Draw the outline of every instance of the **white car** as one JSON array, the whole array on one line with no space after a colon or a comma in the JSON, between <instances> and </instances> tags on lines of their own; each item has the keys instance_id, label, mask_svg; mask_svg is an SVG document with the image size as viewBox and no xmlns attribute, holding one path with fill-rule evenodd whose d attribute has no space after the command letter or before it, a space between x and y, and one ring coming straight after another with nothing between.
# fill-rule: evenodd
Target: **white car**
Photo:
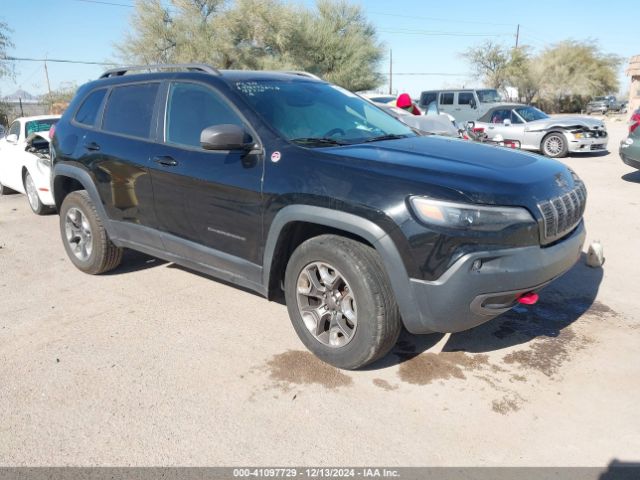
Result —
<instances>
[{"instance_id":1,"label":"white car","mask_svg":"<svg viewBox=\"0 0 640 480\"><path fill-rule=\"evenodd\" d=\"M51 164L49 154L49 130L59 119L60 115L49 115L45 116L23 117L15 120L10 126L4 138L0 139L0 196L14 191L27 194L29 204L34 213L41 215L52 211L55 204L50 187Z\"/></svg>"}]
</instances>

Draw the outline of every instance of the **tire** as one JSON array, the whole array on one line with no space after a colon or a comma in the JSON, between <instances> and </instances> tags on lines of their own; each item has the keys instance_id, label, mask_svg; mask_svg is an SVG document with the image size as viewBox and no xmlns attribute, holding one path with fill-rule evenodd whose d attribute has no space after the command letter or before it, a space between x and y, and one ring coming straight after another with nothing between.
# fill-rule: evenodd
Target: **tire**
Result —
<instances>
[{"instance_id":1,"label":"tire","mask_svg":"<svg viewBox=\"0 0 640 480\"><path fill-rule=\"evenodd\" d=\"M16 193L15 191L5 186L1 183L0 184L0 196L12 194Z\"/></svg>"},{"instance_id":2,"label":"tire","mask_svg":"<svg viewBox=\"0 0 640 480\"><path fill-rule=\"evenodd\" d=\"M566 156L568 152L568 145L566 139L562 133L558 132L551 132L544 137L541 143L540 150L545 156L553 158L561 158Z\"/></svg>"},{"instance_id":3,"label":"tire","mask_svg":"<svg viewBox=\"0 0 640 480\"><path fill-rule=\"evenodd\" d=\"M79 190L71 193L65 198L60 209L60 232L65 249L70 259L79 270L89 274L100 274L112 270L120 264L122 259L123 249L116 246L111 242L93 203L85 190Z\"/></svg>"},{"instance_id":4,"label":"tire","mask_svg":"<svg viewBox=\"0 0 640 480\"><path fill-rule=\"evenodd\" d=\"M398 308L387 276L378 253L373 248L356 241L336 235L323 235L306 240L293 252L286 267L284 287L287 307L294 329L305 346L319 358L329 364L344 369L357 369L385 356L395 344L401 331L402 324ZM325 289L312 287L311 276L315 276L316 284Z\"/></svg>"},{"instance_id":5,"label":"tire","mask_svg":"<svg viewBox=\"0 0 640 480\"><path fill-rule=\"evenodd\" d=\"M52 213L53 209L50 207L43 204L38 195L37 190L34 183L32 178L29 172L26 172L24 179L24 187L27 197L29 205L34 213L38 215L43 215L47 214Z\"/></svg>"}]
</instances>

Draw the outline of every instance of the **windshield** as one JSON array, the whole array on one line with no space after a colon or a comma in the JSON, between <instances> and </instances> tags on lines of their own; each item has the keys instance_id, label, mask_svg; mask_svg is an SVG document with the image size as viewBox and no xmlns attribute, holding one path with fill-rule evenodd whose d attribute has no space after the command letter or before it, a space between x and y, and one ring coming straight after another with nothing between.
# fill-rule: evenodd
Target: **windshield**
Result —
<instances>
[{"instance_id":1,"label":"windshield","mask_svg":"<svg viewBox=\"0 0 640 480\"><path fill-rule=\"evenodd\" d=\"M526 122L528 122L545 119L549 118L549 116L540 110L534 107L521 107L515 109L516 113L522 117Z\"/></svg>"},{"instance_id":2,"label":"windshield","mask_svg":"<svg viewBox=\"0 0 640 480\"><path fill-rule=\"evenodd\" d=\"M26 136L28 136L32 133L37 132L42 132L49 131L52 125L56 124L59 119L54 117L53 119L43 119L30 121L26 122L25 126Z\"/></svg>"},{"instance_id":3,"label":"windshield","mask_svg":"<svg viewBox=\"0 0 640 480\"><path fill-rule=\"evenodd\" d=\"M486 89L484 90L477 90L476 92L481 103L490 103L501 102L503 101L497 90L493 89Z\"/></svg>"},{"instance_id":4,"label":"windshield","mask_svg":"<svg viewBox=\"0 0 640 480\"><path fill-rule=\"evenodd\" d=\"M397 138L416 136L413 130L369 102L340 87L324 83L304 81L261 80L236 82L235 87L249 102L262 117L288 140L306 146L326 146L358 143L380 139Z\"/></svg>"},{"instance_id":5,"label":"windshield","mask_svg":"<svg viewBox=\"0 0 640 480\"><path fill-rule=\"evenodd\" d=\"M596 97L592 100L595 102L601 102L606 101L606 97Z\"/></svg>"}]
</instances>

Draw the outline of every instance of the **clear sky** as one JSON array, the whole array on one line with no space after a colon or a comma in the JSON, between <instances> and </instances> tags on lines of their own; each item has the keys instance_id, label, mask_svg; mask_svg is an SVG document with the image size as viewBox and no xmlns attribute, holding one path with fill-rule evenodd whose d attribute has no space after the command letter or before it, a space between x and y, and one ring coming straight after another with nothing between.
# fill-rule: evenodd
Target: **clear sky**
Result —
<instances>
[{"instance_id":1,"label":"clear sky","mask_svg":"<svg viewBox=\"0 0 640 480\"><path fill-rule=\"evenodd\" d=\"M363 6L371 22L376 26L380 40L393 52L394 88L415 95L425 89L453 86L480 86L480 82L469 74L469 67L460 56L460 52L489 38L507 45L515 44L516 25L520 24L520 42L539 50L550 44L564 39L595 40L603 51L627 58L640 53L640 27L637 0L611 0L607 2L571 2L558 0L516 1L485 1L381 0L356 0ZM83 0L0 0L0 20L6 22L13 31L11 35L15 47L8 53L14 57L53 58L102 62L119 60L114 46L128 29L128 19L133 10L134 0L93 0L113 4L109 5ZM16 62L16 79L0 79L0 95L10 94L20 87L36 95L47 91L43 62ZM100 66L48 63L51 86L54 90L66 81L81 84L98 76L106 67ZM425 73L449 75L399 75L403 73ZM626 90L627 81L621 67L620 78L625 82L622 89ZM388 72L388 57L381 66L381 71ZM304 0L305 5L313 5L313 0Z\"/></svg>"}]
</instances>

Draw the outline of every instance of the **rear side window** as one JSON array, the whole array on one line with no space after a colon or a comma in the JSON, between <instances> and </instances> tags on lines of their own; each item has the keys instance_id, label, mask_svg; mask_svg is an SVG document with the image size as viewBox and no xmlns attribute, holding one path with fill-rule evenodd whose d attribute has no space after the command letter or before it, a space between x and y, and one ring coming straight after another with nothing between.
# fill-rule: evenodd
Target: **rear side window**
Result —
<instances>
[{"instance_id":1,"label":"rear side window","mask_svg":"<svg viewBox=\"0 0 640 480\"><path fill-rule=\"evenodd\" d=\"M151 124L157 92L159 87L159 83L147 83L149 84L130 85L114 88L108 98L103 121L103 129L107 131L142 138L149 138L151 133Z\"/></svg>"},{"instance_id":2,"label":"rear side window","mask_svg":"<svg viewBox=\"0 0 640 480\"><path fill-rule=\"evenodd\" d=\"M224 124L232 124L240 126L244 126L242 121L232 109L216 92L205 86L192 83L176 83L171 85L167 106L166 123L166 142L171 143L200 147L200 133L209 126Z\"/></svg>"},{"instance_id":3,"label":"rear side window","mask_svg":"<svg viewBox=\"0 0 640 480\"><path fill-rule=\"evenodd\" d=\"M443 105L453 105L454 95L454 93L442 93L440 96L440 104Z\"/></svg>"},{"instance_id":4,"label":"rear side window","mask_svg":"<svg viewBox=\"0 0 640 480\"><path fill-rule=\"evenodd\" d=\"M472 104L474 98L473 93L469 92L461 92L459 93L458 94L458 104L461 105L468 105Z\"/></svg>"},{"instance_id":5,"label":"rear side window","mask_svg":"<svg viewBox=\"0 0 640 480\"><path fill-rule=\"evenodd\" d=\"M76 113L75 120L79 123L90 126L94 125L102 102L106 93L106 89L102 89L91 92L86 98Z\"/></svg>"},{"instance_id":6,"label":"rear side window","mask_svg":"<svg viewBox=\"0 0 640 480\"><path fill-rule=\"evenodd\" d=\"M437 93L433 92L423 92L421 96L420 104L423 106L427 106L433 102L435 102L437 98Z\"/></svg>"}]
</instances>

